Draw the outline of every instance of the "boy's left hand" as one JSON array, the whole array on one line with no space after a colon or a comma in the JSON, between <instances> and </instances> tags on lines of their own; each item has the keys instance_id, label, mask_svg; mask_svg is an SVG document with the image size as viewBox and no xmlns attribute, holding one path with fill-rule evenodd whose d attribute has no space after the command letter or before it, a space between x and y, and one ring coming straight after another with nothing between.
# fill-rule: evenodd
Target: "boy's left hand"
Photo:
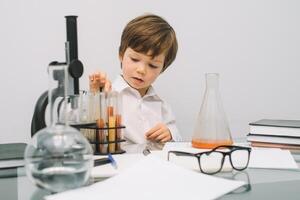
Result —
<instances>
[{"instance_id":1,"label":"boy's left hand","mask_svg":"<svg viewBox=\"0 0 300 200\"><path fill-rule=\"evenodd\" d=\"M104 88L104 91L107 92L111 90L111 83L109 79L107 77L105 73L101 72L97 72L89 75L89 79L90 91L94 93L98 91L99 91L100 88Z\"/></svg>"},{"instance_id":2,"label":"boy's left hand","mask_svg":"<svg viewBox=\"0 0 300 200\"><path fill-rule=\"evenodd\" d=\"M147 140L149 140L159 142L167 142L171 140L172 138L171 132L170 131L167 126L163 123L159 123L148 131L147 131L145 135Z\"/></svg>"}]
</instances>

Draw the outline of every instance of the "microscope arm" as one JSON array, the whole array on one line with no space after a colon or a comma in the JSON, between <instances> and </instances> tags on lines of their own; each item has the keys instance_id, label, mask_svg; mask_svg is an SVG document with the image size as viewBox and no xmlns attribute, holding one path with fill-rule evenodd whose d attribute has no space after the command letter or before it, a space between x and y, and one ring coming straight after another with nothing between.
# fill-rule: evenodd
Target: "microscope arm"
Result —
<instances>
[{"instance_id":1,"label":"microscope arm","mask_svg":"<svg viewBox=\"0 0 300 200\"><path fill-rule=\"evenodd\" d=\"M45 91L39 98L35 106L35 108L31 123L31 136L33 136L36 132L45 127L46 127L46 123L45 116L46 109L48 105L48 91ZM61 96L61 88L55 88L52 93L52 98L55 99L60 96Z\"/></svg>"},{"instance_id":2,"label":"microscope arm","mask_svg":"<svg viewBox=\"0 0 300 200\"><path fill-rule=\"evenodd\" d=\"M46 106L47 108L48 102L48 91L45 91L39 98L35 106L35 108L31 123L31 136L32 136L39 130L45 127L46 127L45 116Z\"/></svg>"}]
</instances>

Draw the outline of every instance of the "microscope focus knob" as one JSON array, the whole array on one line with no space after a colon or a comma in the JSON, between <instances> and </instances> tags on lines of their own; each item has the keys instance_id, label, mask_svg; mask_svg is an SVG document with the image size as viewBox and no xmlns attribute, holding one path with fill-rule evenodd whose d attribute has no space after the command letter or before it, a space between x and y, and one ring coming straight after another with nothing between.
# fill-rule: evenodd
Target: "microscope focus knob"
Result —
<instances>
[{"instance_id":1,"label":"microscope focus knob","mask_svg":"<svg viewBox=\"0 0 300 200\"><path fill-rule=\"evenodd\" d=\"M83 72L83 66L82 62L76 59L75 59L72 61L71 62L69 66L69 71L70 75L74 78L80 78L82 76Z\"/></svg>"}]
</instances>

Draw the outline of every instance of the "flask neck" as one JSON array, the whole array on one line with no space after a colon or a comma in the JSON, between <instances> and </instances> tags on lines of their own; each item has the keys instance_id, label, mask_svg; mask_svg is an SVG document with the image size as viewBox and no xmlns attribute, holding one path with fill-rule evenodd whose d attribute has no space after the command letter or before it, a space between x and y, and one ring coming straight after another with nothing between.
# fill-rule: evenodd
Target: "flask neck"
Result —
<instances>
[{"instance_id":1,"label":"flask neck","mask_svg":"<svg viewBox=\"0 0 300 200\"><path fill-rule=\"evenodd\" d=\"M59 120L59 112L58 112L61 106L63 106L64 110L64 115L66 119L66 104L67 103L66 99L67 86L68 82L66 81L67 79L67 65L63 64L59 64L57 63L55 64L50 64L48 68L48 74L49 72L48 81L48 97L50 117L50 126L53 126L57 124ZM67 120L64 121L67 123ZM63 103L64 105L61 104Z\"/></svg>"}]
</instances>

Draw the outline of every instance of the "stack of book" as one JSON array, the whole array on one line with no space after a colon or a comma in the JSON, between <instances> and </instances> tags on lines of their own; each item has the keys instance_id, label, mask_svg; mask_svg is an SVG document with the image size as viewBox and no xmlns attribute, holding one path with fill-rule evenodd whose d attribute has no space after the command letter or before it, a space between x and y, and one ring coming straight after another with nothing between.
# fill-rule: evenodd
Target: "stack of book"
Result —
<instances>
[{"instance_id":1,"label":"stack of book","mask_svg":"<svg viewBox=\"0 0 300 200\"><path fill-rule=\"evenodd\" d=\"M0 169L5 168L12 168L17 167L24 166L25 162L24 161L24 154L26 146L26 144L24 143L7 143L5 144L0 144Z\"/></svg>"},{"instance_id":2,"label":"stack of book","mask_svg":"<svg viewBox=\"0 0 300 200\"><path fill-rule=\"evenodd\" d=\"M261 119L263 120L256 121L249 124L250 128L250 132L247 136L247 141L251 142L251 146L262 147L272 147L277 148L288 149L295 152L300 152L300 120L281 120L265 119Z\"/></svg>"},{"instance_id":3,"label":"stack of book","mask_svg":"<svg viewBox=\"0 0 300 200\"><path fill-rule=\"evenodd\" d=\"M26 143L7 143L5 144L0 144L0 178L16 177L18 176L18 172L17 167L21 167L25 165L24 156L24 152L26 147Z\"/></svg>"}]
</instances>

